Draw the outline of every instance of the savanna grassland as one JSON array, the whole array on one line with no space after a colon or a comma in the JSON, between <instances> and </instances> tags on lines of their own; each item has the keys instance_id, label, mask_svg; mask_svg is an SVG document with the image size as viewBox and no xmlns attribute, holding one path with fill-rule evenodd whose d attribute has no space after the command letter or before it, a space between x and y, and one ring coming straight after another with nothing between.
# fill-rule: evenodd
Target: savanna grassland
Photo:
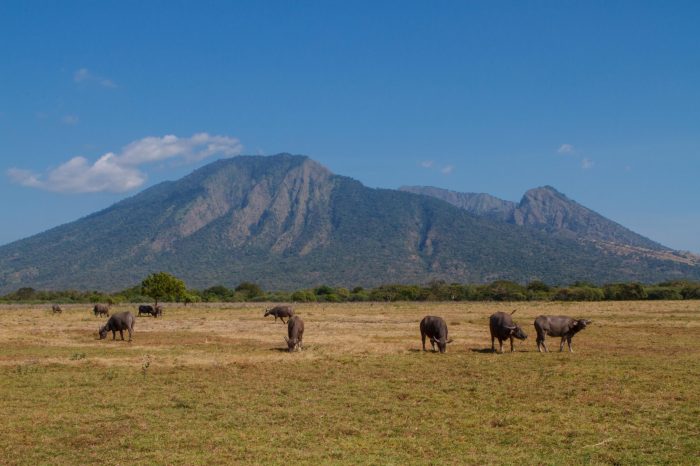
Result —
<instances>
[{"instance_id":1,"label":"savanna grassland","mask_svg":"<svg viewBox=\"0 0 700 466\"><path fill-rule=\"evenodd\" d=\"M262 316L265 304L167 305L163 318L137 317L133 342L97 340L97 327L106 319L94 317L89 306L65 306L62 315L51 315L50 306L4 306L0 308L0 464L207 464L258 463L349 464L700 464L700 301L588 303L415 303L299 304L295 310L306 322L305 351L289 354L283 339L287 326ZM573 339L574 352L538 354L532 322L538 314L563 314L592 319L593 324ZM516 353L492 354L487 320L492 311L516 309L515 319L531 337L515 344ZM444 316L454 341L445 354L420 351L419 321L426 314ZM558 350L559 338L548 338L550 350ZM111 312L130 309L136 315L135 306L121 305Z\"/></svg>"}]
</instances>

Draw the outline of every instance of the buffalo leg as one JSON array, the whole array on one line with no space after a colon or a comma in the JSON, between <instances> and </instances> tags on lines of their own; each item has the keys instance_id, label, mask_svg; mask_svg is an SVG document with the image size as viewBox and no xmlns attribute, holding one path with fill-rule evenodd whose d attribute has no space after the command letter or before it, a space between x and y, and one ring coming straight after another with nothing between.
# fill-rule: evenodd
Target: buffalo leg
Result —
<instances>
[{"instance_id":1,"label":"buffalo leg","mask_svg":"<svg viewBox=\"0 0 700 466\"><path fill-rule=\"evenodd\" d=\"M112 330L113 334L113 340L117 339L116 338L116 331L114 330Z\"/></svg>"},{"instance_id":2,"label":"buffalo leg","mask_svg":"<svg viewBox=\"0 0 700 466\"><path fill-rule=\"evenodd\" d=\"M285 322L283 317L280 317L280 319L281 319L283 324L287 323Z\"/></svg>"},{"instance_id":3,"label":"buffalo leg","mask_svg":"<svg viewBox=\"0 0 700 466\"><path fill-rule=\"evenodd\" d=\"M514 352L514 347L513 338L514 337L510 336L510 340L511 352Z\"/></svg>"},{"instance_id":4,"label":"buffalo leg","mask_svg":"<svg viewBox=\"0 0 700 466\"><path fill-rule=\"evenodd\" d=\"M426 337L427 336L423 333L421 333L422 343L422 347L423 351L426 351L425 343Z\"/></svg>"},{"instance_id":5,"label":"buffalo leg","mask_svg":"<svg viewBox=\"0 0 700 466\"><path fill-rule=\"evenodd\" d=\"M132 341L132 329L130 328L128 328L129 341Z\"/></svg>"},{"instance_id":6,"label":"buffalo leg","mask_svg":"<svg viewBox=\"0 0 700 466\"><path fill-rule=\"evenodd\" d=\"M566 338L567 337L563 337L561 338L560 347L560 352L564 351L563 350L564 345Z\"/></svg>"},{"instance_id":7,"label":"buffalo leg","mask_svg":"<svg viewBox=\"0 0 700 466\"><path fill-rule=\"evenodd\" d=\"M571 341L571 336L567 337L567 341L569 350L569 352L573 353L573 351Z\"/></svg>"},{"instance_id":8,"label":"buffalo leg","mask_svg":"<svg viewBox=\"0 0 700 466\"><path fill-rule=\"evenodd\" d=\"M492 334L491 338L492 340L492 350L493 352L497 351L495 349L495 344L494 342L495 338Z\"/></svg>"},{"instance_id":9,"label":"buffalo leg","mask_svg":"<svg viewBox=\"0 0 700 466\"><path fill-rule=\"evenodd\" d=\"M499 353L502 354L503 352L503 340L499 338L498 341L499 339Z\"/></svg>"},{"instance_id":10,"label":"buffalo leg","mask_svg":"<svg viewBox=\"0 0 700 466\"><path fill-rule=\"evenodd\" d=\"M124 339L123 330L119 330L122 342L123 340L124 342Z\"/></svg>"}]
</instances>

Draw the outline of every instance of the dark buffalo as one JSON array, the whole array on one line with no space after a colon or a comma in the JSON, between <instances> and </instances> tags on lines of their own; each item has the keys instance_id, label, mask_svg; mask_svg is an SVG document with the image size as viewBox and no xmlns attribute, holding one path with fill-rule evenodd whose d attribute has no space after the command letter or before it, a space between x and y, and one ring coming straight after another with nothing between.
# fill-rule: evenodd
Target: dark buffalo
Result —
<instances>
[{"instance_id":1,"label":"dark buffalo","mask_svg":"<svg viewBox=\"0 0 700 466\"><path fill-rule=\"evenodd\" d=\"M108 316L109 316L109 306L104 304L96 304L93 309L94 315L97 316L101 315Z\"/></svg>"},{"instance_id":2,"label":"dark buffalo","mask_svg":"<svg viewBox=\"0 0 700 466\"><path fill-rule=\"evenodd\" d=\"M304 323L302 319L298 316L294 315L289 319L287 323L288 327L288 337L284 337L288 345L288 351L291 352L303 348L302 342L304 330Z\"/></svg>"},{"instance_id":3,"label":"dark buffalo","mask_svg":"<svg viewBox=\"0 0 700 466\"><path fill-rule=\"evenodd\" d=\"M420 328L423 351L426 351L425 342L426 344L426 337L428 337L430 341L432 350L435 351L435 344L437 344L440 353L445 353L447 344L452 342L454 340L448 338L448 331L446 323L441 317L433 316L425 316L420 323Z\"/></svg>"},{"instance_id":4,"label":"dark buffalo","mask_svg":"<svg viewBox=\"0 0 700 466\"><path fill-rule=\"evenodd\" d=\"M102 339L106 338L107 332L111 331L113 334L113 340L116 340L116 332L119 331L122 340L124 340L123 330L127 330L129 335L129 341L132 341L133 325L134 327L135 318L132 313L128 311L120 312L113 315L109 318L106 324L99 329L99 338Z\"/></svg>"},{"instance_id":5,"label":"dark buffalo","mask_svg":"<svg viewBox=\"0 0 700 466\"><path fill-rule=\"evenodd\" d=\"M151 315L156 318L160 316L162 316L162 310L163 310L162 306L158 305L154 307L150 305L140 305L139 308L138 316L141 316L142 314Z\"/></svg>"},{"instance_id":6,"label":"dark buffalo","mask_svg":"<svg viewBox=\"0 0 700 466\"><path fill-rule=\"evenodd\" d=\"M58 314L62 313L62 309L60 306L60 305L55 304L53 305L52 306L52 313L56 314L57 312Z\"/></svg>"},{"instance_id":7,"label":"dark buffalo","mask_svg":"<svg viewBox=\"0 0 700 466\"><path fill-rule=\"evenodd\" d=\"M510 338L511 352L514 352L513 338L524 340L528 337L519 326L514 323L511 316L516 311L514 311L510 314L502 312L497 312L490 316L489 322L492 344L492 350L495 351L494 340L497 338L499 342L499 352L503 354L503 341Z\"/></svg>"},{"instance_id":8,"label":"dark buffalo","mask_svg":"<svg viewBox=\"0 0 700 466\"><path fill-rule=\"evenodd\" d=\"M294 312L291 306L286 305L284 306L277 306L266 310L264 316L265 317L272 314L275 318L275 323L278 317L282 320L282 323L286 323L284 320L285 317L290 318L294 316Z\"/></svg>"},{"instance_id":9,"label":"dark buffalo","mask_svg":"<svg viewBox=\"0 0 700 466\"><path fill-rule=\"evenodd\" d=\"M549 316L541 315L535 319L534 324L537 334L537 343L538 351L542 352L542 348L548 352L545 342L545 336L561 337L560 348L560 352L563 351L564 343L566 340L570 352L573 352L571 342L572 337L577 333L587 327L591 322L590 320L580 319L576 319L566 316Z\"/></svg>"}]
</instances>

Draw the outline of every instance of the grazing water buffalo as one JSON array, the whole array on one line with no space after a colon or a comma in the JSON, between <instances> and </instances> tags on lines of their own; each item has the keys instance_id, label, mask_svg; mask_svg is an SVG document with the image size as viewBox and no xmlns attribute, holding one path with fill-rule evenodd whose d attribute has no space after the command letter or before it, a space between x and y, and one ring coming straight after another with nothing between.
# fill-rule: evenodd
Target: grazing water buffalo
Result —
<instances>
[{"instance_id":1,"label":"grazing water buffalo","mask_svg":"<svg viewBox=\"0 0 700 466\"><path fill-rule=\"evenodd\" d=\"M133 325L134 327L135 318L132 313L128 311L120 312L113 315L109 318L106 324L99 329L99 338L102 339L106 338L107 332L110 331L113 333L113 340L116 340L116 332L119 331L122 340L124 340L123 330L127 330L129 335L129 341L132 341Z\"/></svg>"},{"instance_id":2,"label":"grazing water buffalo","mask_svg":"<svg viewBox=\"0 0 700 466\"><path fill-rule=\"evenodd\" d=\"M580 319L577 320L567 316L549 316L541 315L535 319L534 324L537 334L537 343L538 351L542 352L542 348L548 352L545 342L545 335L557 337L561 337L560 348L560 352L563 351L564 343L566 340L570 352L573 352L571 342L572 337L577 333L587 327L591 322L590 320Z\"/></svg>"},{"instance_id":3,"label":"grazing water buffalo","mask_svg":"<svg viewBox=\"0 0 700 466\"><path fill-rule=\"evenodd\" d=\"M93 309L94 315L97 316L101 315L108 316L109 316L109 306L104 304L96 304Z\"/></svg>"},{"instance_id":4,"label":"grazing water buffalo","mask_svg":"<svg viewBox=\"0 0 700 466\"><path fill-rule=\"evenodd\" d=\"M285 324L284 317L290 318L294 316L294 312L291 306L284 305L286 306L277 306L266 310L264 316L265 317L272 314L275 318L275 323L278 317L283 321L281 322Z\"/></svg>"},{"instance_id":5,"label":"grazing water buffalo","mask_svg":"<svg viewBox=\"0 0 700 466\"><path fill-rule=\"evenodd\" d=\"M510 314L502 312L497 312L491 315L489 321L492 344L492 350L495 351L494 339L498 338L499 344L499 352L503 354L503 340L510 339L511 351L512 353L514 351L513 342L514 337L521 340L525 340L527 336L519 326L514 323L511 316L515 311Z\"/></svg>"},{"instance_id":6,"label":"grazing water buffalo","mask_svg":"<svg viewBox=\"0 0 700 466\"><path fill-rule=\"evenodd\" d=\"M53 305L52 306L52 313L56 314L57 312L58 314L62 313L62 309L59 305L55 304Z\"/></svg>"},{"instance_id":7,"label":"grazing water buffalo","mask_svg":"<svg viewBox=\"0 0 700 466\"><path fill-rule=\"evenodd\" d=\"M425 316L420 323L420 328L423 351L426 351L425 344L426 340L426 336L429 338L432 350L435 351L435 344L437 344L440 353L445 353L447 344L452 342L454 340L448 338L448 332L446 323L441 317L433 316Z\"/></svg>"},{"instance_id":8,"label":"grazing water buffalo","mask_svg":"<svg viewBox=\"0 0 700 466\"><path fill-rule=\"evenodd\" d=\"M150 305L140 305L139 308L138 316L142 316L140 315L145 314L151 315L155 318L159 317L157 316L162 316L162 306L158 305L156 305L154 309L154 307Z\"/></svg>"},{"instance_id":9,"label":"grazing water buffalo","mask_svg":"<svg viewBox=\"0 0 700 466\"><path fill-rule=\"evenodd\" d=\"M291 352L303 348L302 342L304 330L304 323L302 319L298 316L294 315L289 319L287 323L288 327L288 337L284 337L288 345L288 351Z\"/></svg>"}]
</instances>

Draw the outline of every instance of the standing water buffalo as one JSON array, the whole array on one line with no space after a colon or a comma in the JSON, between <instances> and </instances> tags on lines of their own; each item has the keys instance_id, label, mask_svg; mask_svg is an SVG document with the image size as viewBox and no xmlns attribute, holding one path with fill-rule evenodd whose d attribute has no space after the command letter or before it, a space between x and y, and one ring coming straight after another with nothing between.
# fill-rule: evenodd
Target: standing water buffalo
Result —
<instances>
[{"instance_id":1,"label":"standing water buffalo","mask_svg":"<svg viewBox=\"0 0 700 466\"><path fill-rule=\"evenodd\" d=\"M513 341L514 337L521 340L525 340L527 336L519 326L514 323L511 317L515 310L509 314L502 312L497 312L491 315L489 321L492 344L492 350L495 351L494 339L498 338L499 344L499 352L503 354L503 341L510 338L511 352L514 352Z\"/></svg>"},{"instance_id":2,"label":"standing water buffalo","mask_svg":"<svg viewBox=\"0 0 700 466\"><path fill-rule=\"evenodd\" d=\"M288 345L288 351L291 352L303 348L302 342L304 330L304 323L302 319L298 316L294 315L289 319L287 323L288 327L288 337L284 337Z\"/></svg>"},{"instance_id":3,"label":"standing water buffalo","mask_svg":"<svg viewBox=\"0 0 700 466\"><path fill-rule=\"evenodd\" d=\"M423 351L426 351L425 343L426 341L426 336L429 338L432 350L435 351L435 344L437 344L440 353L445 353L447 344L452 342L454 340L448 338L448 332L446 323L441 317L433 316L425 316L420 323L420 328Z\"/></svg>"},{"instance_id":4,"label":"standing water buffalo","mask_svg":"<svg viewBox=\"0 0 700 466\"><path fill-rule=\"evenodd\" d=\"M561 337L560 348L560 352L563 351L564 343L566 340L570 352L573 352L571 342L572 337L577 333L587 327L591 322L590 320L580 319L577 320L567 316L549 316L541 315L535 319L534 324L537 334L537 343L538 351L541 352L543 347L545 352L548 352L545 342L545 335L557 337Z\"/></svg>"},{"instance_id":5,"label":"standing water buffalo","mask_svg":"<svg viewBox=\"0 0 700 466\"><path fill-rule=\"evenodd\" d=\"M129 335L129 341L132 340L133 329L135 318L132 313L128 311L120 312L113 315L109 318L106 324L99 329L99 338L102 339L106 338L107 332L110 331L113 333L113 340L116 340L116 332L119 331L122 340L124 340L123 330L127 330Z\"/></svg>"},{"instance_id":6,"label":"standing water buffalo","mask_svg":"<svg viewBox=\"0 0 700 466\"><path fill-rule=\"evenodd\" d=\"M163 317L162 316L162 306L158 305L156 305L154 309L154 307L150 305L140 305L139 307L138 316L142 316L140 315L145 314L151 315L156 318L159 316Z\"/></svg>"},{"instance_id":7,"label":"standing water buffalo","mask_svg":"<svg viewBox=\"0 0 700 466\"><path fill-rule=\"evenodd\" d=\"M96 304L93 309L94 315L97 316L101 315L108 316L109 316L109 306L104 304Z\"/></svg>"},{"instance_id":8,"label":"standing water buffalo","mask_svg":"<svg viewBox=\"0 0 700 466\"><path fill-rule=\"evenodd\" d=\"M284 317L290 318L294 316L294 312L291 306L285 305L283 306L276 306L272 308L265 311L264 317L267 317L269 315L273 315L275 318L275 323L278 317L283 321L281 322L285 324Z\"/></svg>"},{"instance_id":9,"label":"standing water buffalo","mask_svg":"<svg viewBox=\"0 0 700 466\"><path fill-rule=\"evenodd\" d=\"M55 304L53 305L52 306L52 313L57 314L58 312L58 314L62 313L62 309L60 306L60 305Z\"/></svg>"}]
</instances>

